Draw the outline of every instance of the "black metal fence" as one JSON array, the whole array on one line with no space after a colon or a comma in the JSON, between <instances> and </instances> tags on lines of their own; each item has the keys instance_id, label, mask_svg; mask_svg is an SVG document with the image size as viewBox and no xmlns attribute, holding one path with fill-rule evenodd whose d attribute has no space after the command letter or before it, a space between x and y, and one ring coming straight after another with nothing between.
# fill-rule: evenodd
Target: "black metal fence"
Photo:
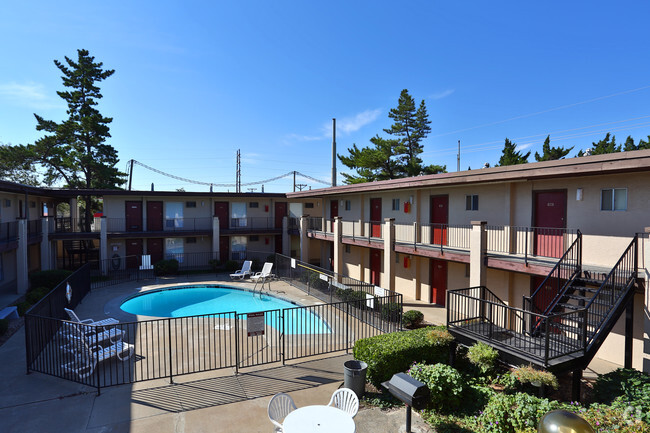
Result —
<instances>
[{"instance_id":1,"label":"black metal fence","mask_svg":"<svg viewBox=\"0 0 650 433\"><path fill-rule=\"evenodd\" d=\"M382 295L364 296L371 289L354 291L364 294L363 298L346 300L332 303L272 310L257 313L239 314L233 312L135 322L105 323L96 326L67 320L63 308L73 308L90 289L91 265L85 265L26 314L27 372L35 371L96 387L98 391L103 387L163 378L230 367L240 368L284 361L350 349L358 339L401 329L402 295L387 291ZM67 283L72 287L72 301L66 299ZM257 290L250 296L262 296Z\"/></svg>"}]
</instances>

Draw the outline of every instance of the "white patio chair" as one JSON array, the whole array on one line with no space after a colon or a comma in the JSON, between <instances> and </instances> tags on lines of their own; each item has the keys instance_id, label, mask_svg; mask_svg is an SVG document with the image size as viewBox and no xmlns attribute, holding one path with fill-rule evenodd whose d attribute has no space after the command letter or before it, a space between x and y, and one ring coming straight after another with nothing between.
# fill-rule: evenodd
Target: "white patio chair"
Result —
<instances>
[{"instance_id":1,"label":"white patio chair","mask_svg":"<svg viewBox=\"0 0 650 433\"><path fill-rule=\"evenodd\" d=\"M359 401L357 396L354 391L348 388L340 388L334 392L328 405L335 407L347 413L353 418L355 417L358 411L359 405Z\"/></svg>"},{"instance_id":2,"label":"white patio chair","mask_svg":"<svg viewBox=\"0 0 650 433\"><path fill-rule=\"evenodd\" d=\"M88 377L92 375L98 363L112 358L116 358L121 361L127 360L134 354L134 346L121 340L117 341L106 347L100 345L90 346L85 338L78 338L73 341L67 350L72 354L73 360L60 365L62 369L69 373L75 374L81 379Z\"/></svg>"},{"instance_id":3,"label":"white patio chair","mask_svg":"<svg viewBox=\"0 0 650 433\"><path fill-rule=\"evenodd\" d=\"M141 266L138 268L141 270L150 270L154 269L153 265L151 263L151 256L149 255L142 255L141 258Z\"/></svg>"},{"instance_id":4,"label":"white patio chair","mask_svg":"<svg viewBox=\"0 0 650 433\"><path fill-rule=\"evenodd\" d=\"M258 272L251 276L251 280L257 282L261 280L264 281L272 275L271 272L273 265L273 263L267 262L263 265L262 271Z\"/></svg>"},{"instance_id":5,"label":"white patio chair","mask_svg":"<svg viewBox=\"0 0 650 433\"><path fill-rule=\"evenodd\" d=\"M231 279L243 279L247 276L251 276L251 269L252 261L247 260L243 262L242 269L241 269L232 274L230 274Z\"/></svg>"},{"instance_id":6,"label":"white patio chair","mask_svg":"<svg viewBox=\"0 0 650 433\"><path fill-rule=\"evenodd\" d=\"M76 339L83 339L89 346L106 344L106 342L113 344L123 339L124 332L120 329L113 327L106 329L99 327L84 326L77 323L64 322L59 334L68 342L61 347L77 344Z\"/></svg>"},{"instance_id":7,"label":"white patio chair","mask_svg":"<svg viewBox=\"0 0 650 433\"><path fill-rule=\"evenodd\" d=\"M94 326L103 326L119 324L119 320L112 318L107 318L99 321L95 321L91 319L87 319L81 320L72 309L64 308L65 311L73 322Z\"/></svg>"},{"instance_id":8,"label":"white patio chair","mask_svg":"<svg viewBox=\"0 0 650 433\"><path fill-rule=\"evenodd\" d=\"M269 402L267 410L269 419L275 426L275 432L282 432L282 422L288 414L297 408L291 397L285 393L278 393L273 396Z\"/></svg>"}]
</instances>

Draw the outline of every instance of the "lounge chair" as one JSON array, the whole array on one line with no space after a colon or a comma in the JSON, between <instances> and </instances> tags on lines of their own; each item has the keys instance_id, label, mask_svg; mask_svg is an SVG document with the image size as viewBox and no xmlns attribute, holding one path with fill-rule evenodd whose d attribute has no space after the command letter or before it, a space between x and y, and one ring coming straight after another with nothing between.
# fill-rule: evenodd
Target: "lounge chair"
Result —
<instances>
[{"instance_id":1,"label":"lounge chair","mask_svg":"<svg viewBox=\"0 0 650 433\"><path fill-rule=\"evenodd\" d=\"M334 392L328 405L328 406L332 406L342 410L347 413L352 417L356 416L359 406L359 401L357 396L354 391L348 388L340 388Z\"/></svg>"},{"instance_id":2,"label":"lounge chair","mask_svg":"<svg viewBox=\"0 0 650 433\"><path fill-rule=\"evenodd\" d=\"M83 324L94 326L103 326L120 324L118 320L113 318L107 318L99 321L95 321L91 319L87 319L81 320L72 309L64 308L69 317L70 317L71 321Z\"/></svg>"},{"instance_id":3,"label":"lounge chair","mask_svg":"<svg viewBox=\"0 0 650 433\"><path fill-rule=\"evenodd\" d=\"M231 279L243 279L247 277L245 276L251 276L251 269L252 261L246 260L248 261L244 261L241 269L232 274L230 274Z\"/></svg>"},{"instance_id":4,"label":"lounge chair","mask_svg":"<svg viewBox=\"0 0 650 433\"><path fill-rule=\"evenodd\" d=\"M150 270L154 269L154 267L151 263L151 256L149 255L142 255L141 258L141 266L138 268L141 270Z\"/></svg>"},{"instance_id":5,"label":"lounge chair","mask_svg":"<svg viewBox=\"0 0 650 433\"><path fill-rule=\"evenodd\" d=\"M81 379L85 378L93 374L98 363L109 359L116 358L121 361L127 360L134 354L134 346L121 340L113 342L109 345L105 347L98 345L92 345L88 344L87 338L73 338L68 346L63 348L70 353L73 358L72 360L61 365L62 369L69 373L75 374Z\"/></svg>"},{"instance_id":6,"label":"lounge chair","mask_svg":"<svg viewBox=\"0 0 650 433\"><path fill-rule=\"evenodd\" d=\"M122 339L125 333L120 329L113 327L106 329L76 323L65 322L61 328L60 335L68 342L61 347L64 348L77 344L77 340L83 339L89 346L108 344L114 344Z\"/></svg>"},{"instance_id":7,"label":"lounge chair","mask_svg":"<svg viewBox=\"0 0 650 433\"><path fill-rule=\"evenodd\" d=\"M251 280L257 282L261 280L263 282L272 277L271 271L273 266L273 263L267 262L263 265L262 271L258 272L251 276Z\"/></svg>"},{"instance_id":8,"label":"lounge chair","mask_svg":"<svg viewBox=\"0 0 650 433\"><path fill-rule=\"evenodd\" d=\"M269 402L267 410L269 420L275 425L275 432L282 432L282 422L288 414L297 408L292 398L288 394L282 393L278 393L273 396Z\"/></svg>"}]
</instances>

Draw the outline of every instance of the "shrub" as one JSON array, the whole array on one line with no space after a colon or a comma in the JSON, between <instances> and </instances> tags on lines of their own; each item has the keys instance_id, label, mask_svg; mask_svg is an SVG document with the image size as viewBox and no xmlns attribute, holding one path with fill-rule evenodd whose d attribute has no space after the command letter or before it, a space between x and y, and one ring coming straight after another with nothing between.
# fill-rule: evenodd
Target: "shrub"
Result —
<instances>
[{"instance_id":1,"label":"shrub","mask_svg":"<svg viewBox=\"0 0 650 433\"><path fill-rule=\"evenodd\" d=\"M9 320L7 319L0 319L0 336L4 335L7 331L9 327Z\"/></svg>"},{"instance_id":2,"label":"shrub","mask_svg":"<svg viewBox=\"0 0 650 433\"><path fill-rule=\"evenodd\" d=\"M365 292L361 291L357 291L352 289L345 289L337 288L335 292L336 297L345 302L365 300L366 296Z\"/></svg>"},{"instance_id":3,"label":"shrub","mask_svg":"<svg viewBox=\"0 0 650 433\"><path fill-rule=\"evenodd\" d=\"M221 264L220 260L216 259L212 259L208 261L209 266L210 266L212 271L218 271L221 265Z\"/></svg>"},{"instance_id":4,"label":"shrub","mask_svg":"<svg viewBox=\"0 0 650 433\"><path fill-rule=\"evenodd\" d=\"M397 303L389 302L381 306L381 318L388 321L395 322L400 320L400 315L402 308L401 304Z\"/></svg>"},{"instance_id":5,"label":"shrub","mask_svg":"<svg viewBox=\"0 0 650 433\"><path fill-rule=\"evenodd\" d=\"M536 369L531 366L517 367L511 374L520 384L530 384L534 386L540 386L535 383L551 386L554 390L558 388L558 383L557 379L553 373Z\"/></svg>"},{"instance_id":6,"label":"shrub","mask_svg":"<svg viewBox=\"0 0 650 433\"><path fill-rule=\"evenodd\" d=\"M46 287L39 287L37 288L32 290L27 293L26 297L26 301L27 301L32 304L35 304L49 293L51 289L50 289Z\"/></svg>"},{"instance_id":7,"label":"shrub","mask_svg":"<svg viewBox=\"0 0 650 433\"><path fill-rule=\"evenodd\" d=\"M384 334L359 340L354 344L353 353L355 359L368 363L367 379L377 387L384 381L390 380L393 374L406 371L413 362L423 362L431 364L446 362L449 357L450 344L453 338L443 326L439 329L433 328L435 332L432 337L432 328L423 328L415 330Z\"/></svg>"},{"instance_id":8,"label":"shrub","mask_svg":"<svg viewBox=\"0 0 650 433\"><path fill-rule=\"evenodd\" d=\"M154 265L154 271L156 275L160 276L177 274L178 272L179 264L178 260L174 259L170 259L166 260L162 260L158 262Z\"/></svg>"},{"instance_id":9,"label":"shrub","mask_svg":"<svg viewBox=\"0 0 650 433\"><path fill-rule=\"evenodd\" d=\"M27 301L23 301L16 304L17 308L17 313L18 311L19 316L24 316L27 311L28 310L32 307L31 303Z\"/></svg>"},{"instance_id":10,"label":"shrub","mask_svg":"<svg viewBox=\"0 0 650 433\"><path fill-rule=\"evenodd\" d=\"M423 322L424 318L423 313L417 310L409 310L404 313L402 321L404 326L407 328L414 328L418 326Z\"/></svg>"},{"instance_id":11,"label":"shrub","mask_svg":"<svg viewBox=\"0 0 650 433\"><path fill-rule=\"evenodd\" d=\"M499 357L498 351L483 342L477 342L468 349L467 356L470 362L478 368L483 375L488 374L492 372Z\"/></svg>"},{"instance_id":12,"label":"shrub","mask_svg":"<svg viewBox=\"0 0 650 433\"><path fill-rule=\"evenodd\" d=\"M546 399L542 399L523 393L519 393L512 395L494 393L488 403L477 419L480 431L495 433L513 433L521 431L535 431L529 429L534 429L543 415L550 411L561 407L561 403Z\"/></svg>"},{"instance_id":13,"label":"shrub","mask_svg":"<svg viewBox=\"0 0 650 433\"><path fill-rule=\"evenodd\" d=\"M421 363L414 363L407 373L414 378L426 384L430 391L430 407L437 410L447 412L455 409L459 407L463 390L463 382L461 374L455 369L448 365L440 363L429 365Z\"/></svg>"},{"instance_id":14,"label":"shrub","mask_svg":"<svg viewBox=\"0 0 650 433\"><path fill-rule=\"evenodd\" d=\"M229 260L224 263L224 267L225 271L231 273L241 269L240 263L236 261L233 260Z\"/></svg>"},{"instance_id":15,"label":"shrub","mask_svg":"<svg viewBox=\"0 0 650 433\"><path fill-rule=\"evenodd\" d=\"M606 403L612 403L617 397L627 395L628 397L632 390L636 388L642 387L646 384L650 383L650 375L634 369L621 368L603 375L599 375L594 385L594 397L597 402Z\"/></svg>"},{"instance_id":16,"label":"shrub","mask_svg":"<svg viewBox=\"0 0 650 433\"><path fill-rule=\"evenodd\" d=\"M32 288L36 288L45 287L50 289L53 289L59 284L67 278L74 272L66 270L47 270L45 271L40 271L34 272L30 274L30 284Z\"/></svg>"}]
</instances>

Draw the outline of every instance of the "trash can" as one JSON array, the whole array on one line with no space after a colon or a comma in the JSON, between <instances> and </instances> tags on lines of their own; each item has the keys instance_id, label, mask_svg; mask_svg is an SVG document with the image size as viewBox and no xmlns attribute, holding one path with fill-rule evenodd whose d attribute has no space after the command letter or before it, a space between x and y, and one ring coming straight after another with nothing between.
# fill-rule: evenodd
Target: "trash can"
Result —
<instances>
[{"instance_id":1,"label":"trash can","mask_svg":"<svg viewBox=\"0 0 650 433\"><path fill-rule=\"evenodd\" d=\"M356 360L351 360L344 363L344 387L348 388L354 391L357 397L361 398L365 390L366 374L368 365L365 362Z\"/></svg>"}]
</instances>

